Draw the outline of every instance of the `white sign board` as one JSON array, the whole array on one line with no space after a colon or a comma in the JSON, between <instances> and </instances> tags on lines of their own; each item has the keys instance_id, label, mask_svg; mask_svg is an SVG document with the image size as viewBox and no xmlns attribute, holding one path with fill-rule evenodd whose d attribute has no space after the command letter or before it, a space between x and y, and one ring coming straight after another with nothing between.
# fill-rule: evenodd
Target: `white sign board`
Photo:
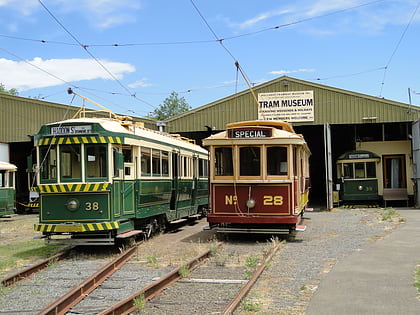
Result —
<instances>
[{"instance_id":1,"label":"white sign board","mask_svg":"<svg viewBox=\"0 0 420 315\"><path fill-rule=\"evenodd\" d=\"M259 109L258 112L258 118L264 120L280 120L290 122L305 122L314 121L314 104L313 91L290 91L286 92L259 93L258 96Z\"/></svg>"},{"instance_id":2,"label":"white sign board","mask_svg":"<svg viewBox=\"0 0 420 315\"><path fill-rule=\"evenodd\" d=\"M51 130L51 134L54 135L60 135L79 134L87 134L91 133L91 126L89 125L85 125L81 126L68 126L52 127Z\"/></svg>"}]
</instances>

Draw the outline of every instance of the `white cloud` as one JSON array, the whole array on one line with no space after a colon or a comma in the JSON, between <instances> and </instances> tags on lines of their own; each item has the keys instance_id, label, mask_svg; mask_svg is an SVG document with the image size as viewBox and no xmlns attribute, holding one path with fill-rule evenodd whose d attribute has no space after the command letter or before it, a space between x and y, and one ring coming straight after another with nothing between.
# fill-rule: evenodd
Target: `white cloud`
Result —
<instances>
[{"instance_id":1,"label":"white cloud","mask_svg":"<svg viewBox=\"0 0 420 315\"><path fill-rule=\"evenodd\" d=\"M35 58L31 61L16 61L0 58L0 75L2 83L9 89L14 88L21 92L30 89L47 87L59 85L69 82L99 79L114 80L97 62L92 59L54 59L44 60L41 58ZM135 67L127 63L114 62L105 60L100 60L104 67L110 71L117 79L122 79L124 73L130 73L135 71Z\"/></svg>"},{"instance_id":2,"label":"white cloud","mask_svg":"<svg viewBox=\"0 0 420 315\"><path fill-rule=\"evenodd\" d=\"M103 28L108 28L117 25L134 22L136 20L136 16L135 12L141 8L140 1L138 0L117 0L119 1L111 0L75 0L71 1L65 0L59 0L63 10L67 12L79 12L86 16L89 22L93 22L96 27Z\"/></svg>"},{"instance_id":3,"label":"white cloud","mask_svg":"<svg viewBox=\"0 0 420 315\"><path fill-rule=\"evenodd\" d=\"M130 88L134 88L149 87L154 85L150 83L147 83L148 79L147 78L143 78L135 82L128 85Z\"/></svg>"},{"instance_id":4,"label":"white cloud","mask_svg":"<svg viewBox=\"0 0 420 315\"><path fill-rule=\"evenodd\" d=\"M279 75L284 75L292 73L307 72L313 72L316 70L314 69L298 69L296 70L277 70L269 72L270 74Z\"/></svg>"},{"instance_id":5,"label":"white cloud","mask_svg":"<svg viewBox=\"0 0 420 315\"><path fill-rule=\"evenodd\" d=\"M256 24L267 19L289 13L289 10L272 10L274 11L270 11L262 13L258 15L239 24L239 28L244 29L252 27Z\"/></svg>"},{"instance_id":6,"label":"white cloud","mask_svg":"<svg viewBox=\"0 0 420 315\"><path fill-rule=\"evenodd\" d=\"M59 18L64 14L73 13L75 12L85 17L92 24L99 28L108 28L113 26L132 22L136 20L136 11L141 8L140 1L136 0L75 0L71 1L67 0L43 0L42 2L46 8ZM0 8L10 9L28 17L30 16L34 18L40 12L45 10L37 0L0 0Z\"/></svg>"},{"instance_id":7,"label":"white cloud","mask_svg":"<svg viewBox=\"0 0 420 315\"><path fill-rule=\"evenodd\" d=\"M271 10L273 11L269 11L262 13L258 14L258 15L240 23L233 24L233 26L238 27L241 29L246 29L250 28L259 23L270 18L282 15L289 13L289 10Z\"/></svg>"}]
</instances>

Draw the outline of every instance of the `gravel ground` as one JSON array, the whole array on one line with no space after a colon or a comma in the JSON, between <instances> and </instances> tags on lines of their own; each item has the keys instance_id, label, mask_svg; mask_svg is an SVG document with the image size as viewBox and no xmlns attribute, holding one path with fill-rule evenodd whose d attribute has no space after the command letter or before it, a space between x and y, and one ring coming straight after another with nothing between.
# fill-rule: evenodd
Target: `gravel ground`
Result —
<instances>
[{"instance_id":1,"label":"gravel ground","mask_svg":"<svg viewBox=\"0 0 420 315\"><path fill-rule=\"evenodd\" d=\"M283 244L263 274L261 279L247 297L248 312L240 308L235 314L251 314L257 310L259 314L305 314L306 305L325 274L329 272L337 262L354 251L360 250L368 244L381 238L398 225L398 218L392 222L380 220L385 209L336 209L330 212L309 212L305 214L307 230L298 234L296 241ZM129 274L117 274L114 280L103 285L111 296L120 299L120 291L126 291L127 295L131 294L130 290L139 290L139 283L147 281L152 277L159 276L178 265L184 263L215 244L213 231L202 231L206 219L193 226L187 226L173 233L164 234L149 241L144 245L136 262L129 264ZM61 263L10 289L6 289L0 296L0 314L35 314L46 305L47 299L51 300L63 294L107 261L100 260L83 261L83 265L77 259ZM268 245L263 243L252 242L238 243L233 237L224 246L223 266L231 268L231 279L243 279L246 271L244 267L244 258ZM198 302L195 308L187 310L176 304L170 304L171 314L201 314L208 306L200 308L200 303L215 305L224 303L224 298L218 297L218 286L229 286L221 284L206 292L197 292L197 284L178 285L177 296ZM190 276L196 278L209 278L217 272L213 264ZM90 302L101 304L108 298L101 293L92 297ZM156 258L155 266L150 266L150 258ZM234 292L239 286L229 284ZM219 314L222 307L218 307L213 314ZM220 265L220 259L214 265ZM195 298L195 293L199 293L199 297ZM158 306L159 300L153 304ZM166 302L161 297L160 302ZM130 281L122 282L126 278Z\"/></svg>"}]
</instances>

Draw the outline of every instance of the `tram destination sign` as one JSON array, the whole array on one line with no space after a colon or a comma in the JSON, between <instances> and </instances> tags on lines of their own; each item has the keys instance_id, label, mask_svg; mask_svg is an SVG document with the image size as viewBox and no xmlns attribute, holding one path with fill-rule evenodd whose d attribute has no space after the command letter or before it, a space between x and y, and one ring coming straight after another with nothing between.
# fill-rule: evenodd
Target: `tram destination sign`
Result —
<instances>
[{"instance_id":1,"label":"tram destination sign","mask_svg":"<svg viewBox=\"0 0 420 315\"><path fill-rule=\"evenodd\" d=\"M92 129L90 125L83 125L81 126L65 126L51 127L51 134L54 135L62 135L81 134L87 134L91 133Z\"/></svg>"},{"instance_id":2,"label":"tram destination sign","mask_svg":"<svg viewBox=\"0 0 420 315\"><path fill-rule=\"evenodd\" d=\"M234 129L230 129L228 130L228 134L229 138L266 138L271 137L271 129L265 128L236 128Z\"/></svg>"},{"instance_id":3,"label":"tram destination sign","mask_svg":"<svg viewBox=\"0 0 420 315\"><path fill-rule=\"evenodd\" d=\"M312 90L306 91L292 91L282 92L260 93L258 95L258 118L266 120L280 120L290 122L305 122L314 121L314 99Z\"/></svg>"}]
</instances>

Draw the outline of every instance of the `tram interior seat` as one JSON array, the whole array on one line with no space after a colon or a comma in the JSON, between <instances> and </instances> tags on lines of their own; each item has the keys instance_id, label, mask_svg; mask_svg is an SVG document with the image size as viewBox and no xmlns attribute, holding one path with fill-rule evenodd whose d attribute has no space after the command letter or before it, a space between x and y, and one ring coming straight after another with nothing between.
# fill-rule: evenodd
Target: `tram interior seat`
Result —
<instances>
[{"instance_id":1,"label":"tram interior seat","mask_svg":"<svg viewBox=\"0 0 420 315\"><path fill-rule=\"evenodd\" d=\"M406 188L384 188L383 191L383 198L386 208L387 202L388 201L406 201L408 207L408 202L409 200L407 190Z\"/></svg>"}]
</instances>

